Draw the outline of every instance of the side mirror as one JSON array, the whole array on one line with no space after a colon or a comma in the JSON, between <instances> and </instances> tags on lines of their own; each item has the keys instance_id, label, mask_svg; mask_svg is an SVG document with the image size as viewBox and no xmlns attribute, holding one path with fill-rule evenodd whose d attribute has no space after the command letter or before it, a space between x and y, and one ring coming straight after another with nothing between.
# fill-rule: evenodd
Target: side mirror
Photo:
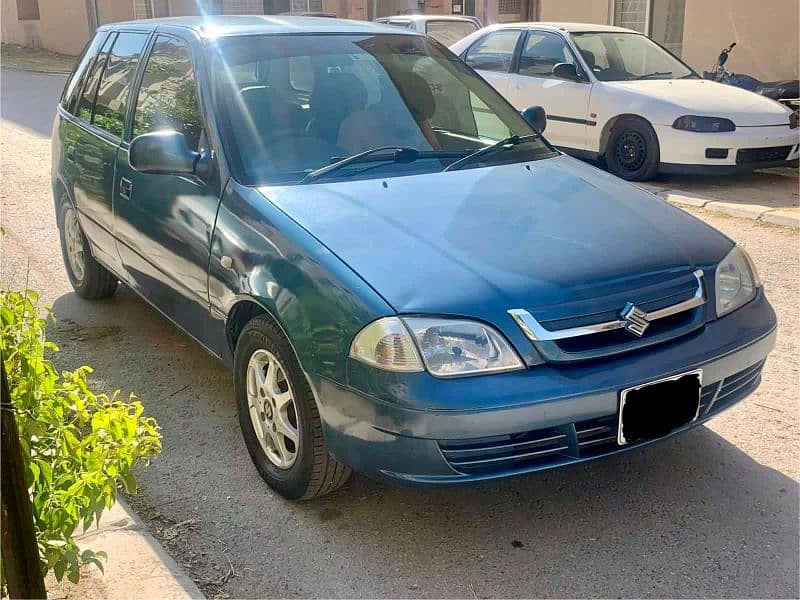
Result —
<instances>
[{"instance_id":1,"label":"side mirror","mask_svg":"<svg viewBox=\"0 0 800 600\"><path fill-rule=\"evenodd\" d=\"M546 127L546 114L544 109L540 106L531 106L521 113L526 122L538 133L543 133Z\"/></svg>"},{"instance_id":2,"label":"side mirror","mask_svg":"<svg viewBox=\"0 0 800 600\"><path fill-rule=\"evenodd\" d=\"M562 79L574 81L580 81L581 79L574 64L566 63L558 63L553 68L552 72L553 76Z\"/></svg>"},{"instance_id":3,"label":"side mirror","mask_svg":"<svg viewBox=\"0 0 800 600\"><path fill-rule=\"evenodd\" d=\"M139 135L131 141L129 148L129 162L132 168L140 172L158 174L194 174L201 154L188 147L184 134L174 131L159 131L152 133Z\"/></svg>"}]
</instances>

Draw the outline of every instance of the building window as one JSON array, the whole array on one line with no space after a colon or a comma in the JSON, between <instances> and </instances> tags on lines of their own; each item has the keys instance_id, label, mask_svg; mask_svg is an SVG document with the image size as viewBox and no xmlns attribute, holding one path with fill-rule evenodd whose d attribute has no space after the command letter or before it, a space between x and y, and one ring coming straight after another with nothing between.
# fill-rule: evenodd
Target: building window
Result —
<instances>
[{"instance_id":1,"label":"building window","mask_svg":"<svg viewBox=\"0 0 800 600\"><path fill-rule=\"evenodd\" d=\"M38 0L16 0L17 8L17 14L18 20L39 20L40 18L39 7Z\"/></svg>"},{"instance_id":2,"label":"building window","mask_svg":"<svg viewBox=\"0 0 800 600\"><path fill-rule=\"evenodd\" d=\"M322 12L322 0L292 0L292 12L298 13L307 12Z\"/></svg>"},{"instance_id":3,"label":"building window","mask_svg":"<svg viewBox=\"0 0 800 600\"><path fill-rule=\"evenodd\" d=\"M249 14L264 14L264 5L263 0L222 0L222 12L225 14L240 14L244 15Z\"/></svg>"},{"instance_id":4,"label":"building window","mask_svg":"<svg viewBox=\"0 0 800 600\"><path fill-rule=\"evenodd\" d=\"M166 17L170 16L170 11L169 0L135 0L134 5L134 17L138 19L142 19Z\"/></svg>"},{"instance_id":5,"label":"building window","mask_svg":"<svg viewBox=\"0 0 800 600\"><path fill-rule=\"evenodd\" d=\"M635 30L647 35L667 48L676 55L680 56L682 52L682 47L685 7L685 0L614 0L614 25Z\"/></svg>"}]
</instances>

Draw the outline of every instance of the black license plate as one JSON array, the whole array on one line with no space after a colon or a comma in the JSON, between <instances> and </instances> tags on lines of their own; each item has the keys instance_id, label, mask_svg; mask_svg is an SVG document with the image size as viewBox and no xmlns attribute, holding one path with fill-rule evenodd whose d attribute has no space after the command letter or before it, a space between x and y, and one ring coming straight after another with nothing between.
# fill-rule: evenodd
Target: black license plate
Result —
<instances>
[{"instance_id":1,"label":"black license plate","mask_svg":"<svg viewBox=\"0 0 800 600\"><path fill-rule=\"evenodd\" d=\"M699 411L702 381L702 371L694 371L689 373L623 390L620 399L619 419L617 441L620 446L641 440L653 439L665 436L675 429L693 421L697 418Z\"/></svg>"}]
</instances>

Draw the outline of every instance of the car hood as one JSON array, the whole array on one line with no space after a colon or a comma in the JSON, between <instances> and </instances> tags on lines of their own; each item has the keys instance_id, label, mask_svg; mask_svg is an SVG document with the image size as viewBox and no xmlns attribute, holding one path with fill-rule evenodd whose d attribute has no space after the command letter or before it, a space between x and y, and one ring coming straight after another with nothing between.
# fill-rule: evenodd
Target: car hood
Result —
<instances>
[{"instance_id":1,"label":"car hood","mask_svg":"<svg viewBox=\"0 0 800 600\"><path fill-rule=\"evenodd\" d=\"M675 80L652 80L609 82L604 84L621 91L638 96L643 102L644 114L652 114L652 108L648 111L647 102L657 102L672 105L675 118L684 115L715 116L731 119L737 126L787 125L790 112L788 108L773 100L750 91L712 81L699 79ZM660 124L671 126L672 121Z\"/></svg>"},{"instance_id":2,"label":"car hood","mask_svg":"<svg viewBox=\"0 0 800 600\"><path fill-rule=\"evenodd\" d=\"M731 249L731 241L698 220L644 190L564 155L535 162L383 179L259 188L261 193L303 227L356 272L399 313L461 314L494 321L509 309L547 307L604 296L658 280L677 276L719 260Z\"/></svg>"}]
</instances>

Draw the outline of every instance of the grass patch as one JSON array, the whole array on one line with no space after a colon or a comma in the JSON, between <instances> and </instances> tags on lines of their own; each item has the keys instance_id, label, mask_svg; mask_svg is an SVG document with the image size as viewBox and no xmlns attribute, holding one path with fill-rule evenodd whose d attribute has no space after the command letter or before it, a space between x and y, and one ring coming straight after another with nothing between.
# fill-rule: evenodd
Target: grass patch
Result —
<instances>
[{"instance_id":1,"label":"grass patch","mask_svg":"<svg viewBox=\"0 0 800 600\"><path fill-rule=\"evenodd\" d=\"M70 73L76 61L76 56L57 53L41 49L25 47L14 44L3 43L0 47L0 63L4 67L9 67L18 69L52 73Z\"/></svg>"}]
</instances>

